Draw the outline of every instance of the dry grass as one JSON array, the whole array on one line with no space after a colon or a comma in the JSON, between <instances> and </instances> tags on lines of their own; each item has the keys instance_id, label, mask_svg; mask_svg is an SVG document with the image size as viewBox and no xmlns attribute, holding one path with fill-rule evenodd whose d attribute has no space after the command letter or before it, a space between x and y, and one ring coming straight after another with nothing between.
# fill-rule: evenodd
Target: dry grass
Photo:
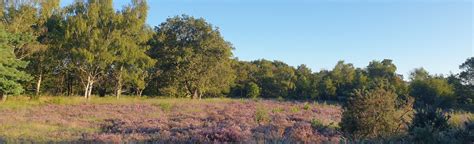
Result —
<instances>
[{"instance_id":1,"label":"dry grass","mask_svg":"<svg viewBox=\"0 0 474 144\"><path fill-rule=\"evenodd\" d=\"M25 97L13 97L0 105L0 141L21 142L144 142L148 141L161 142L194 142L198 143L217 142L232 142L253 143L262 142L266 143L281 142L338 142L339 136L338 132L324 130L316 128L311 125L316 120L323 125L332 125L339 122L341 115L340 106L318 103L284 102L269 100L222 99L206 99L200 100L178 99L168 99L125 97L118 99L113 97L93 98L89 101L79 97L42 97L38 100L29 100Z\"/></svg>"}]
</instances>

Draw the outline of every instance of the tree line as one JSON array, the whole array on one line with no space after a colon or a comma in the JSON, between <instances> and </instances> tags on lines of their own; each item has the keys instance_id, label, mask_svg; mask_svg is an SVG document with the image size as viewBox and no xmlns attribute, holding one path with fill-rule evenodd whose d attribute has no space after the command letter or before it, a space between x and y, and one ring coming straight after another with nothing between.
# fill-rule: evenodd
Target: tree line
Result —
<instances>
[{"instance_id":1,"label":"tree line","mask_svg":"<svg viewBox=\"0 0 474 144\"><path fill-rule=\"evenodd\" d=\"M397 66L389 59L372 61L364 68L356 68L350 63L341 60L330 70L313 71L305 65L294 67L280 61L259 60L251 61L242 61L232 55L233 45L225 40L217 28L203 19L185 15L171 17L156 27L146 25L148 6L146 0L133 0L119 10L114 9L112 0L97 0L77 1L65 7L60 7L60 0L5 0L1 3L0 44L0 94L4 100L7 95L27 94L33 97L41 95L81 95L88 99L92 95L114 95L119 98L122 94L137 95L201 98L206 97L224 97L271 98L305 100L323 100L346 101L358 89L374 88L381 85L396 94L400 104L407 102L409 98L435 99L442 98L445 103L455 105L472 105L474 86L474 58L469 58L460 67L462 73L446 76L430 74L422 68L414 70L407 82L402 75L396 73Z\"/></svg>"}]
</instances>

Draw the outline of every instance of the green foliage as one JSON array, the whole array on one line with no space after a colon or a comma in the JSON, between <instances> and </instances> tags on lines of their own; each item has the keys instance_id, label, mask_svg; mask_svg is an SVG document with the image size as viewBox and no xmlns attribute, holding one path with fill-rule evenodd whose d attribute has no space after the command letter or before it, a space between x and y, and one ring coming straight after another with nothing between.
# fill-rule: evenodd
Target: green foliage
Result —
<instances>
[{"instance_id":1,"label":"green foliage","mask_svg":"<svg viewBox=\"0 0 474 144\"><path fill-rule=\"evenodd\" d=\"M295 83L295 87L291 95L293 99L313 99L317 97L318 97L317 87L319 82L313 74L311 70L307 66L303 64L303 65L298 66L296 70L295 71L296 79Z\"/></svg>"},{"instance_id":2,"label":"green foliage","mask_svg":"<svg viewBox=\"0 0 474 144\"><path fill-rule=\"evenodd\" d=\"M264 108L260 106L259 105L256 109L255 114L255 120L258 124L265 123L266 123L270 121L270 117L268 112L267 109Z\"/></svg>"},{"instance_id":3,"label":"green foliage","mask_svg":"<svg viewBox=\"0 0 474 144\"><path fill-rule=\"evenodd\" d=\"M261 96L265 98L276 98L280 97L284 98L289 98L290 91L295 88L295 81L296 77L295 75L294 68L280 61L257 60L252 62L258 69L254 75L258 85L261 87Z\"/></svg>"},{"instance_id":4,"label":"green foliage","mask_svg":"<svg viewBox=\"0 0 474 144\"><path fill-rule=\"evenodd\" d=\"M410 85L410 93L415 99L415 106L420 107L427 105L438 107L445 108L451 107L456 99L454 93L453 86L449 84L447 80L441 77L433 77L428 75L418 76L416 74L412 74L413 76L412 81Z\"/></svg>"},{"instance_id":5,"label":"green foliage","mask_svg":"<svg viewBox=\"0 0 474 144\"><path fill-rule=\"evenodd\" d=\"M336 98L336 92L337 88L334 84L332 80L333 79L327 78L323 80L321 85L320 86L321 93L326 99L335 100Z\"/></svg>"},{"instance_id":6,"label":"green foliage","mask_svg":"<svg viewBox=\"0 0 474 144\"><path fill-rule=\"evenodd\" d=\"M260 95L260 90L259 86L255 83L252 82L250 83L246 86L247 93L247 97L249 98L253 98L254 99L259 97Z\"/></svg>"},{"instance_id":7,"label":"green foliage","mask_svg":"<svg viewBox=\"0 0 474 144\"><path fill-rule=\"evenodd\" d=\"M164 111L170 111L172 109L173 105L170 103L159 103L158 106Z\"/></svg>"},{"instance_id":8,"label":"green foliage","mask_svg":"<svg viewBox=\"0 0 474 144\"><path fill-rule=\"evenodd\" d=\"M474 86L474 57L469 57L464 63L459 66L460 69L463 70L460 74L460 76L464 82L471 86Z\"/></svg>"},{"instance_id":9,"label":"green foliage","mask_svg":"<svg viewBox=\"0 0 474 144\"><path fill-rule=\"evenodd\" d=\"M449 83L455 87L455 92L458 97L458 103L461 104L466 107L471 107L471 110L474 110L474 57L472 57L467 59L464 63L460 65L461 73L458 75L451 75L448 79Z\"/></svg>"},{"instance_id":10,"label":"green foliage","mask_svg":"<svg viewBox=\"0 0 474 144\"><path fill-rule=\"evenodd\" d=\"M320 120L316 119L312 119L311 122L311 126L316 129L324 129L326 127Z\"/></svg>"},{"instance_id":11,"label":"green foliage","mask_svg":"<svg viewBox=\"0 0 474 144\"><path fill-rule=\"evenodd\" d=\"M3 97L3 95L14 94L19 94L24 91L23 87L20 82L29 80L30 76L24 72L19 69L25 68L28 63L17 59L15 56L13 47L9 47L8 43L10 39L10 34L6 32L2 25L0 25L0 54L2 57L0 60L0 97Z\"/></svg>"},{"instance_id":12,"label":"green foliage","mask_svg":"<svg viewBox=\"0 0 474 144\"><path fill-rule=\"evenodd\" d=\"M271 111L274 113L279 113L284 112L284 109L280 107L276 108L275 108Z\"/></svg>"},{"instance_id":13,"label":"green foliage","mask_svg":"<svg viewBox=\"0 0 474 144\"><path fill-rule=\"evenodd\" d=\"M310 104L306 102L303 107L304 110L310 110L311 109L311 105Z\"/></svg>"},{"instance_id":14,"label":"green foliage","mask_svg":"<svg viewBox=\"0 0 474 144\"><path fill-rule=\"evenodd\" d=\"M379 87L371 90L356 90L354 94L348 101L344 106L344 110L341 122L340 124L344 135L353 140L366 140L384 138L389 137L396 134L400 120L395 116L396 108L395 102L397 96L394 92L388 91L384 89Z\"/></svg>"},{"instance_id":15,"label":"green foliage","mask_svg":"<svg viewBox=\"0 0 474 144\"><path fill-rule=\"evenodd\" d=\"M422 108L417 108L415 113L414 118L409 128L410 136L409 134L410 141L417 143L461 143L455 141L458 139L454 135L454 130L448 123L450 116L445 114L445 113L435 107L431 106L426 106Z\"/></svg>"},{"instance_id":16,"label":"green foliage","mask_svg":"<svg viewBox=\"0 0 474 144\"><path fill-rule=\"evenodd\" d=\"M234 77L231 65L232 47L230 43L224 40L218 30L201 18L197 19L189 16L184 15L171 18L154 29L156 33L153 37L151 44L152 48L149 53L158 61L157 69L164 70L158 79L165 84L160 87L162 93L166 94L175 95L184 94L193 98L200 98L204 95L211 96L219 95L224 92L228 91L230 85L233 81Z\"/></svg>"},{"instance_id":17,"label":"green foliage","mask_svg":"<svg viewBox=\"0 0 474 144\"><path fill-rule=\"evenodd\" d=\"M290 108L290 111L294 113L296 113L300 111L300 108L296 106L294 106Z\"/></svg>"}]
</instances>

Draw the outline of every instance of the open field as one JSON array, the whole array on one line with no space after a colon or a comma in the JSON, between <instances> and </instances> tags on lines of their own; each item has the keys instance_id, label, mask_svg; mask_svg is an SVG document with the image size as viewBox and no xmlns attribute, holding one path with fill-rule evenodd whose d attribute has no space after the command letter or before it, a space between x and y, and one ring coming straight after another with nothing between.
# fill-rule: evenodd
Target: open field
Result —
<instances>
[{"instance_id":1,"label":"open field","mask_svg":"<svg viewBox=\"0 0 474 144\"><path fill-rule=\"evenodd\" d=\"M247 143L264 142L292 142L297 141L310 142L338 142L340 135L336 130L341 117L341 110L340 106L320 103L290 102L283 102L271 100L223 99L206 99L200 100L178 99L158 99L125 97L117 100L113 97L99 98L95 97L88 101L80 97L42 97L38 100L29 100L25 97L12 97L10 100L0 105L0 141L21 142L117 142L121 141L136 142L150 141L159 142L243 142Z\"/></svg>"}]
</instances>

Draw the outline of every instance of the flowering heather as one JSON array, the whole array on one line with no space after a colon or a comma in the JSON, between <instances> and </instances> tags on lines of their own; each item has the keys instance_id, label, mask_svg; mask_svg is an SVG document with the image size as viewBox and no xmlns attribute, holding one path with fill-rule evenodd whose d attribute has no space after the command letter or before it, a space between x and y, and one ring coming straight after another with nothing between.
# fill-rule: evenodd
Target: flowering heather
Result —
<instances>
[{"instance_id":1,"label":"flowering heather","mask_svg":"<svg viewBox=\"0 0 474 144\"><path fill-rule=\"evenodd\" d=\"M29 107L21 108L0 108L0 141L43 142L145 142L172 143L218 143L227 142L250 143L292 143L296 142L309 143L319 143L323 142L338 143L340 135L336 131L320 129L312 126L311 122L316 119L325 125L339 122L341 117L341 110L339 106L313 103L306 104L302 102L283 102L271 100L262 100L258 101L252 100L212 99L204 100L144 99L114 104L110 102L74 102L66 104L58 103L44 103ZM264 120L258 121L259 114Z\"/></svg>"}]
</instances>

